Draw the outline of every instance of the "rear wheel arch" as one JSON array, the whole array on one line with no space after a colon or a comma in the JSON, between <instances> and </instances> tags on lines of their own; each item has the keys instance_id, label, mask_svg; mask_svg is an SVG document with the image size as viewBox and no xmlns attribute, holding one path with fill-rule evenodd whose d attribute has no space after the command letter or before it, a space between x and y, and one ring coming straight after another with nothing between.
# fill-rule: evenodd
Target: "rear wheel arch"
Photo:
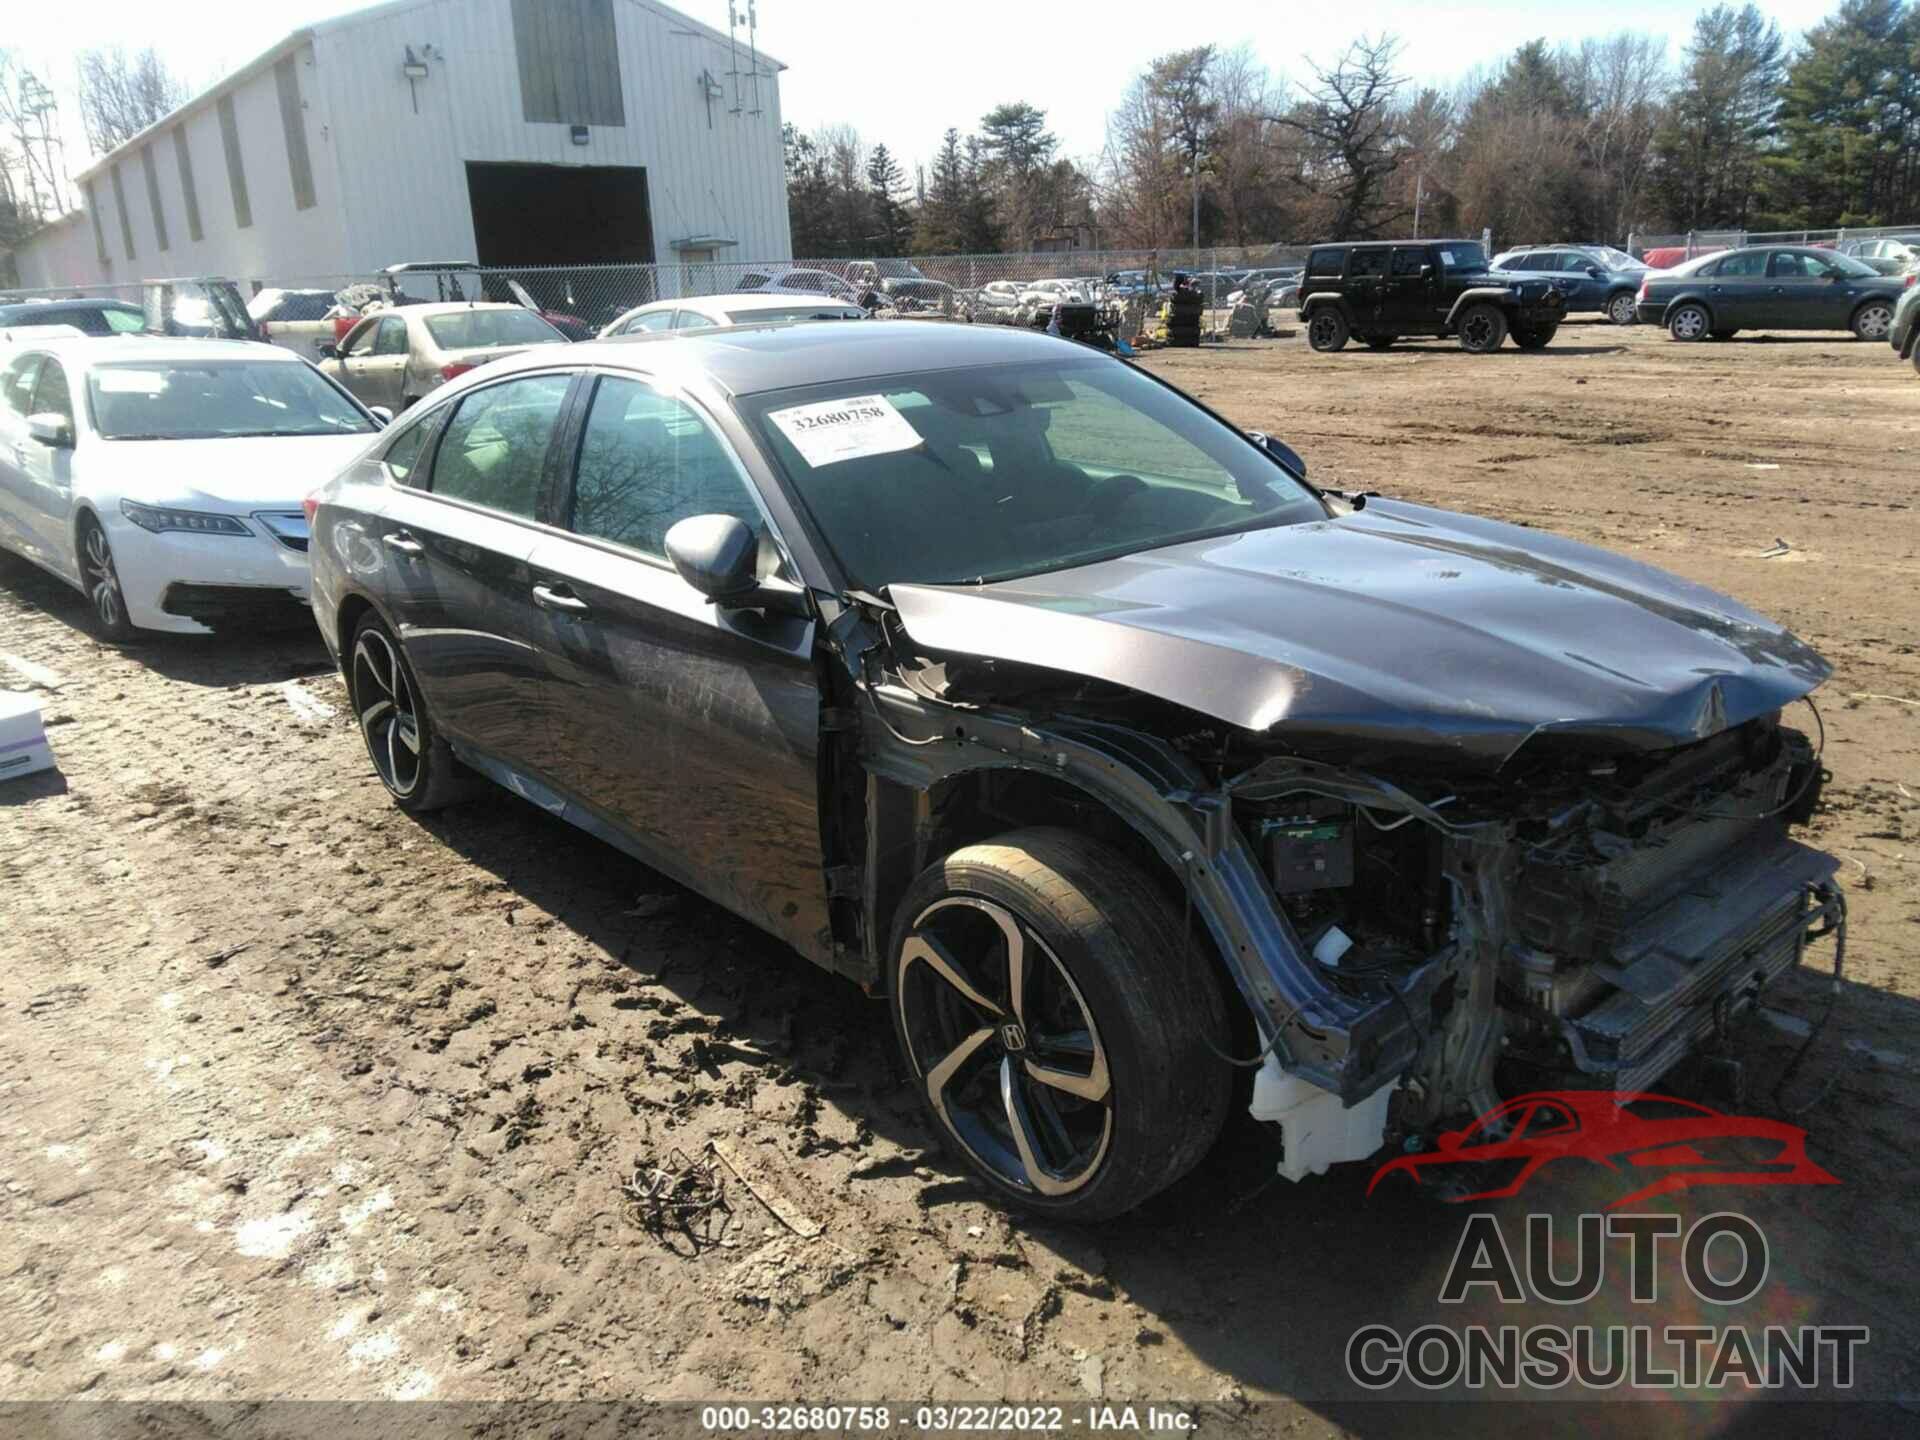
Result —
<instances>
[{"instance_id":1,"label":"rear wheel arch","mask_svg":"<svg viewBox=\"0 0 1920 1440\"><path fill-rule=\"evenodd\" d=\"M349 664L354 635L362 618L369 612L377 612L377 608L370 599L359 593L350 593L341 602L336 613L335 632L342 669L346 669Z\"/></svg>"}]
</instances>

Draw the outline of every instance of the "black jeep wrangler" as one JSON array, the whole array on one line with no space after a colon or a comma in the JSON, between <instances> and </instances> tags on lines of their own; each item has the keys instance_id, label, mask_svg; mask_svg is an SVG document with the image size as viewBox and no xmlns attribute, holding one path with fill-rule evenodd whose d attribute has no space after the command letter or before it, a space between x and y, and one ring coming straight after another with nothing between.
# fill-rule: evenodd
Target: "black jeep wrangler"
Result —
<instances>
[{"instance_id":1,"label":"black jeep wrangler","mask_svg":"<svg viewBox=\"0 0 1920 1440\"><path fill-rule=\"evenodd\" d=\"M1482 245L1475 240L1328 243L1313 248L1299 286L1298 308L1313 350L1337 352L1354 336L1375 349L1385 349L1405 335L1456 336L1462 349L1476 353L1494 352L1509 334L1522 350L1538 350L1549 344L1567 310L1563 290L1547 278L1518 278L1490 271Z\"/></svg>"}]
</instances>

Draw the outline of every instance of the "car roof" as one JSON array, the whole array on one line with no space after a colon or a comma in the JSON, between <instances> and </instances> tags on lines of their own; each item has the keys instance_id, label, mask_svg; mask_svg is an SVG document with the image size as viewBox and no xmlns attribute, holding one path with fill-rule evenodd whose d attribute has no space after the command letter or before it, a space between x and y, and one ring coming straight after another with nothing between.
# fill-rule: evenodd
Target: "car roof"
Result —
<instances>
[{"instance_id":1,"label":"car roof","mask_svg":"<svg viewBox=\"0 0 1920 1440\"><path fill-rule=\"evenodd\" d=\"M730 395L745 395L809 385L987 365L1086 359L1099 354L1073 342L1011 327L914 321L848 325L775 325L682 333L672 346L637 347L620 339L585 341L567 348L564 363L646 369L649 373L703 375ZM555 362L552 352L529 351L487 368L494 376L515 368L550 368Z\"/></svg>"},{"instance_id":2,"label":"car roof","mask_svg":"<svg viewBox=\"0 0 1920 1440\"><path fill-rule=\"evenodd\" d=\"M470 311L527 310L525 306L513 302L449 301L385 307L367 311L364 318L383 317L391 315L414 316L422 318L432 318L447 314ZM528 314L538 314L529 310Z\"/></svg>"},{"instance_id":3,"label":"car roof","mask_svg":"<svg viewBox=\"0 0 1920 1440\"><path fill-rule=\"evenodd\" d=\"M0 302L0 317L22 318L54 309L115 308L139 312L144 308L138 303L114 297L80 296L76 297L50 297L19 301Z\"/></svg>"}]
</instances>

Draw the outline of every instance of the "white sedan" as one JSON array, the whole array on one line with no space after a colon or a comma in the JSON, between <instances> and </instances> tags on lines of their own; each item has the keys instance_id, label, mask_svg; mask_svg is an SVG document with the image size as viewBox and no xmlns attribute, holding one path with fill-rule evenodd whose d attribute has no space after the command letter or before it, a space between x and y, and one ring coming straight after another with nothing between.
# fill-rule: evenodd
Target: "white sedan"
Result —
<instances>
[{"instance_id":1,"label":"white sedan","mask_svg":"<svg viewBox=\"0 0 1920 1440\"><path fill-rule=\"evenodd\" d=\"M790 291L711 295L653 302L625 312L601 330L598 339L624 335L822 320L867 319L867 312L858 305L828 298L809 300Z\"/></svg>"},{"instance_id":2,"label":"white sedan","mask_svg":"<svg viewBox=\"0 0 1920 1440\"><path fill-rule=\"evenodd\" d=\"M363 450L383 420L297 356L269 345L224 340L90 339L37 341L0 349L0 544L84 592L101 635L125 641L141 630L199 633L226 623L301 622L309 589L305 497Z\"/></svg>"}]
</instances>

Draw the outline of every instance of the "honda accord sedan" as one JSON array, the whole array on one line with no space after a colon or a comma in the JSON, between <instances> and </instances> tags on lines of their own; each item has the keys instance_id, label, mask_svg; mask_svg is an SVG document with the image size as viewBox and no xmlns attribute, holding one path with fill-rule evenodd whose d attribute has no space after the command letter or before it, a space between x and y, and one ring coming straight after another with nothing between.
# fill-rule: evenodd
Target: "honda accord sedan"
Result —
<instances>
[{"instance_id":1,"label":"honda accord sedan","mask_svg":"<svg viewBox=\"0 0 1920 1440\"><path fill-rule=\"evenodd\" d=\"M444 806L484 776L680 881L886 1001L906 1067L938 1133L999 1197L1057 1216L1090 1220L1133 1207L1192 1167L1218 1136L1244 1065L1253 1115L1278 1126L1289 1179L1412 1143L1496 1106L1500 1080L1640 1091L1731 1023L1842 914L1833 859L1792 839L1821 791L1819 752L1782 714L1828 678L1828 664L1790 633L1734 601L1626 558L1493 520L1313 486L1293 449L1240 431L1152 375L1078 344L1001 327L870 325L745 328L653 346L601 343L521 354L439 390L314 496L313 612L344 673L374 771L403 811Z\"/></svg>"},{"instance_id":2,"label":"honda accord sedan","mask_svg":"<svg viewBox=\"0 0 1920 1440\"><path fill-rule=\"evenodd\" d=\"M1819 248L1766 246L1730 250L1689 261L1670 271L1649 272L1639 287L1636 310L1640 322L1665 326L1673 340L1729 339L1743 329L1852 331L1859 339L1885 341L1894 307L1906 284L1901 278L1882 276L1860 260Z\"/></svg>"},{"instance_id":3,"label":"honda accord sedan","mask_svg":"<svg viewBox=\"0 0 1920 1440\"><path fill-rule=\"evenodd\" d=\"M82 338L0 350L0 544L86 593L99 634L120 642L143 630L198 634L220 625L299 621L307 599L307 526L301 503L309 491L361 450L380 425L374 415L292 353L278 347L243 341Z\"/></svg>"}]
</instances>

